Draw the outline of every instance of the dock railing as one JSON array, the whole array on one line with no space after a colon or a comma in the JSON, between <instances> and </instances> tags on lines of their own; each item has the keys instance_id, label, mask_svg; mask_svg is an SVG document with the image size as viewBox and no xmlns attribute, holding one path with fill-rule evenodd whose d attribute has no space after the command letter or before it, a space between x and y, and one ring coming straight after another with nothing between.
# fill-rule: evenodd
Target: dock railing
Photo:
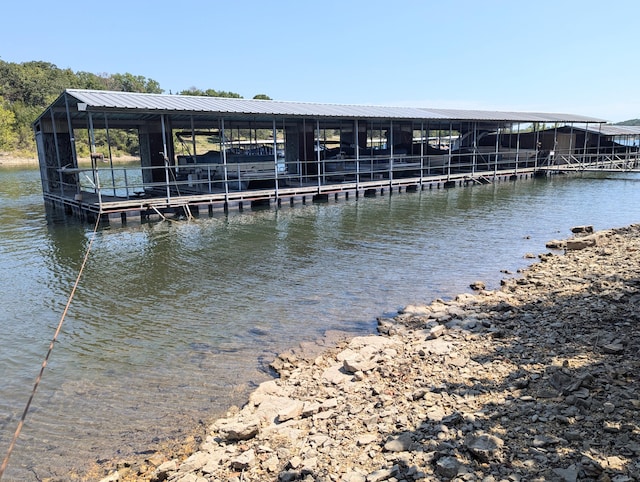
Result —
<instances>
[{"instance_id":1,"label":"dock railing","mask_svg":"<svg viewBox=\"0 0 640 482\"><path fill-rule=\"evenodd\" d=\"M372 156L355 158L298 160L284 164L274 164L273 169L243 169L240 164L204 164L143 167L138 164L116 165L109 167L92 166L69 169L56 169L61 185L48 191L54 195L80 200L86 194L85 201L90 198L100 204L121 201L150 199L165 200L169 203L172 199L199 196L214 195L218 198L244 192L269 191L277 197L280 189L316 188L319 192L329 186L348 185L357 189L360 184L411 182L420 183L429 178L446 179L450 176L462 174L487 178L506 171L516 172L520 169L536 169L541 161L530 153L517 152L492 153L466 152L441 155L414 155ZM617 165L624 169L637 165L636 156L600 156L593 157L589 165ZM555 155L554 160L567 168L572 167L577 169L585 165L585 160L574 155Z\"/></svg>"}]
</instances>

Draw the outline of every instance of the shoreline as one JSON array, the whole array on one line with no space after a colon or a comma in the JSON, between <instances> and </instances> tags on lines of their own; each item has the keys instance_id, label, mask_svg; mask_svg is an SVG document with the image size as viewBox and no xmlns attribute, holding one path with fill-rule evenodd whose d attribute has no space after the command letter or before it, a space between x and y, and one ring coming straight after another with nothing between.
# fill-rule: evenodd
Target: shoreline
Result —
<instances>
[{"instance_id":1,"label":"shoreline","mask_svg":"<svg viewBox=\"0 0 640 482\"><path fill-rule=\"evenodd\" d=\"M39 164L37 157L30 157L26 158L9 156L4 155L0 155L0 168L15 167L37 167Z\"/></svg>"},{"instance_id":2,"label":"shoreline","mask_svg":"<svg viewBox=\"0 0 640 482\"><path fill-rule=\"evenodd\" d=\"M8 168L31 167L35 168L39 167L39 161L37 157L18 157L0 154L0 168ZM113 162L117 164L121 163L138 162L140 158L133 156L118 156L113 158ZM80 165L85 165L90 168L91 162L89 158L79 158L78 160Z\"/></svg>"},{"instance_id":3,"label":"shoreline","mask_svg":"<svg viewBox=\"0 0 640 482\"><path fill-rule=\"evenodd\" d=\"M637 377L640 370L640 335L634 334L639 317L635 308L640 301L640 224L569 240L564 255L541 254L538 261L514 277L504 279L499 290L485 291L478 282L476 294L463 294L451 301L436 300L427 306L408 306L394 318L379 318L378 335L356 337L315 353L297 349L281 355L271 364L280 376L259 386L242 408L234 407L208 428L206 440L189 456L153 454L144 461L123 463L102 481L167 480L291 481L295 480L360 482L438 480L637 480L640 476L637 459L640 454L640 388Z\"/></svg>"}]
</instances>

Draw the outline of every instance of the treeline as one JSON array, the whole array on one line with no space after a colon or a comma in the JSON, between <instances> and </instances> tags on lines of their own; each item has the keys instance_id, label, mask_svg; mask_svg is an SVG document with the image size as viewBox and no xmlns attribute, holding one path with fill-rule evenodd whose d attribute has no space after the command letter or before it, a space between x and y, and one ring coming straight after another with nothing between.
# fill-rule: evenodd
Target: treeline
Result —
<instances>
[{"instance_id":1,"label":"treeline","mask_svg":"<svg viewBox=\"0 0 640 482\"><path fill-rule=\"evenodd\" d=\"M626 126L640 126L640 119L629 119L631 120L621 121L623 122L618 122L617 125Z\"/></svg>"},{"instance_id":2,"label":"treeline","mask_svg":"<svg viewBox=\"0 0 640 482\"><path fill-rule=\"evenodd\" d=\"M38 115L66 89L86 89L149 93L165 93L159 83L152 79L130 73L118 74L98 74L81 71L75 72L70 69L61 69L52 63L41 61L32 61L20 63L3 62L0 58L0 152L12 152L20 155L35 156L35 142L31 125ZM193 87L177 94L242 98L238 93L211 89L203 90ZM137 152L128 152L138 144L123 136L115 147L120 152L135 155ZM253 98L270 99L265 94L258 94Z\"/></svg>"}]
</instances>

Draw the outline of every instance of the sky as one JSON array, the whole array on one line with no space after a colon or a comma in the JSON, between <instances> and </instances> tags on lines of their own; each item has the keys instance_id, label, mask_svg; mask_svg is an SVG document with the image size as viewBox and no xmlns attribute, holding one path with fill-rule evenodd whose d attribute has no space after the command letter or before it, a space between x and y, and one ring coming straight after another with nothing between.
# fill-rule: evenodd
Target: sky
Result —
<instances>
[{"instance_id":1,"label":"sky","mask_svg":"<svg viewBox=\"0 0 640 482\"><path fill-rule=\"evenodd\" d=\"M182 0L178 1L110 0L95 2L72 0L3 1L0 25L0 59L6 62L47 61L61 68L103 74L128 73L157 81L166 93L176 93L192 87L236 92L248 99L260 93L278 100L306 102L565 113L585 115L613 122L640 117L640 58L640 2L636 0L538 0L534 1L460 0L454 2L429 0L240 0L232 1Z\"/></svg>"}]
</instances>

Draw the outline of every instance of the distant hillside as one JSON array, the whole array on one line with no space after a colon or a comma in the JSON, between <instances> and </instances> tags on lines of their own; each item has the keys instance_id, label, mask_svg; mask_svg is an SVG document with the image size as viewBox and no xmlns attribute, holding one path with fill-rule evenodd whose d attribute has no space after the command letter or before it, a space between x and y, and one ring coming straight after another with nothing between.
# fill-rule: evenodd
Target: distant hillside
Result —
<instances>
[{"instance_id":1,"label":"distant hillside","mask_svg":"<svg viewBox=\"0 0 640 482\"><path fill-rule=\"evenodd\" d=\"M616 125L631 126L640 126L640 119L631 119L629 120L628 120L616 123Z\"/></svg>"},{"instance_id":2,"label":"distant hillside","mask_svg":"<svg viewBox=\"0 0 640 482\"><path fill-rule=\"evenodd\" d=\"M17 157L33 157L35 153L35 144L31 124L39 114L67 88L108 90L129 92L160 93L164 92L157 81L129 73L121 74L97 74L81 71L75 72L70 69L61 69L51 63L43 61L31 61L20 63L5 62L0 58L0 153L10 153ZM243 98L239 93L193 87L177 94L190 95ZM114 149L120 154L137 155L129 150L138 143L128 141L132 134L121 139L112 138ZM89 149L86 139L77 139L77 148L88 155ZM256 94L255 99L271 99L265 94Z\"/></svg>"}]
</instances>

